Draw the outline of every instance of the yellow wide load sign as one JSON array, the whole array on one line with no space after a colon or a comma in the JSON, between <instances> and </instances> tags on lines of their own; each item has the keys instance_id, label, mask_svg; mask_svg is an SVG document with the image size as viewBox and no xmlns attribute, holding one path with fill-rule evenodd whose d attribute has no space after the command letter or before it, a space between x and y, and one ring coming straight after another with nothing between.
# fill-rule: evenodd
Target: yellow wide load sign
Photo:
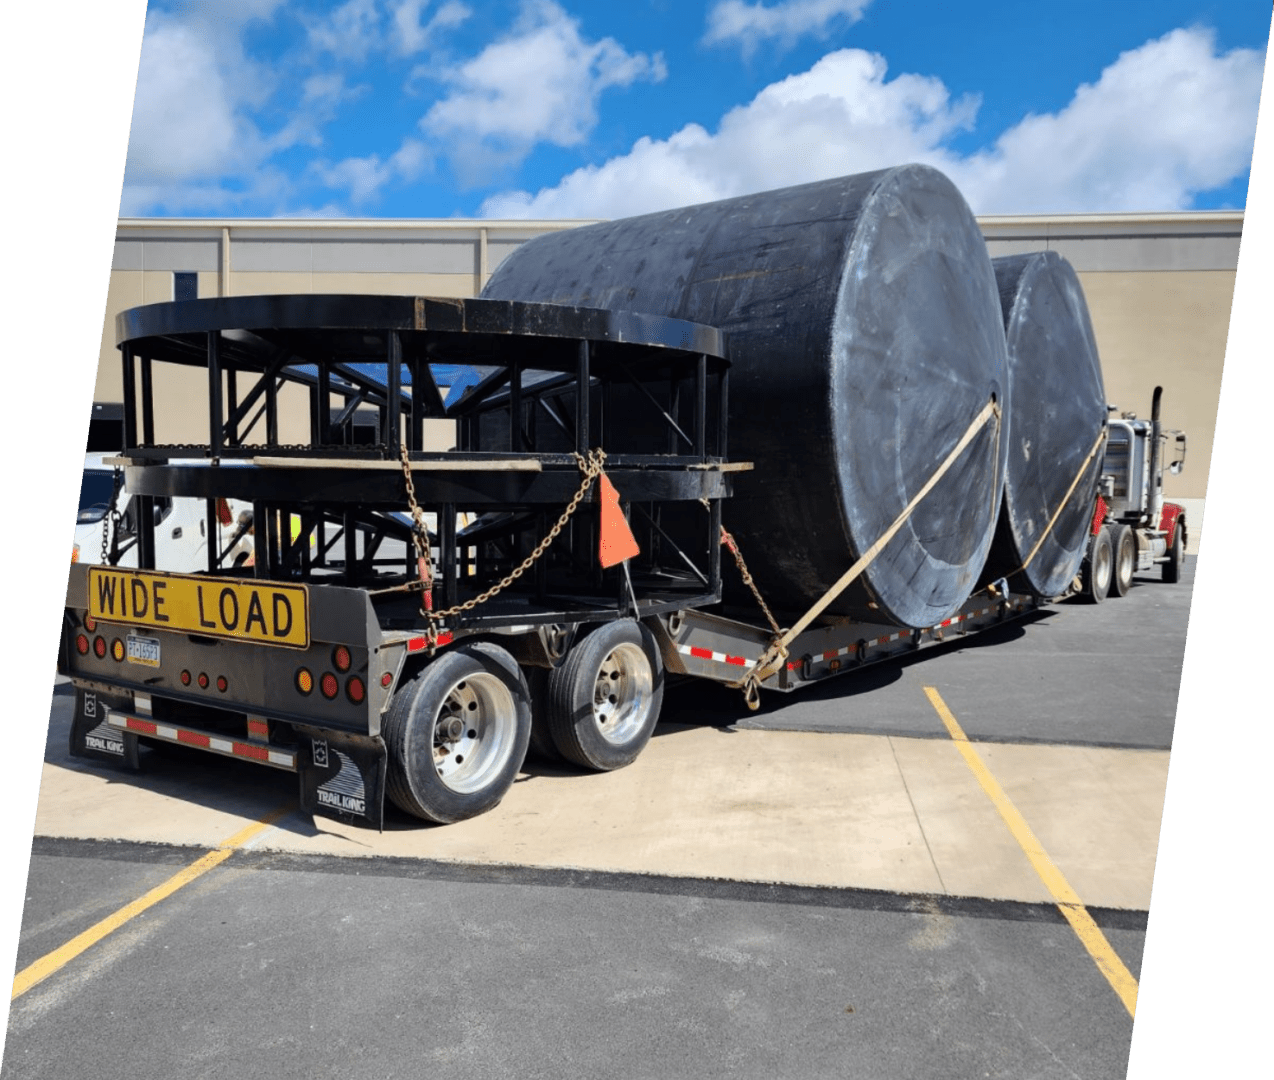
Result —
<instances>
[{"instance_id":1,"label":"yellow wide load sign","mask_svg":"<svg viewBox=\"0 0 1274 1080\"><path fill-rule=\"evenodd\" d=\"M161 628L182 632L303 648L309 645L308 596L306 587L266 581L241 581L140 571L119 571L95 566L89 569L89 616L104 621Z\"/></svg>"}]
</instances>

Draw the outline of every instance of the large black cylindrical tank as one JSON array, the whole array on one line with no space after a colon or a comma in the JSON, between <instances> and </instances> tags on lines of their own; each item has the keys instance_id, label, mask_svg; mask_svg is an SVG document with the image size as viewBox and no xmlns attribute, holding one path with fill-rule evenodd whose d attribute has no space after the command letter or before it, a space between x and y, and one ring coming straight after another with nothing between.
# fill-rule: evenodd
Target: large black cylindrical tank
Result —
<instances>
[{"instance_id":1,"label":"large black cylindrical tank","mask_svg":"<svg viewBox=\"0 0 1274 1080\"><path fill-rule=\"evenodd\" d=\"M992 259L999 291L1008 347L1011 396L1007 417L1009 445L1002 510L983 581L1012 575L1012 587L1044 596L1059 595L1079 571L1092 518L1094 485L1102 463L1101 450L1093 454L1095 442L1105 426L1107 413L1100 359L1082 287L1070 263L1056 253L1047 251Z\"/></svg>"},{"instance_id":2,"label":"large black cylindrical tank","mask_svg":"<svg viewBox=\"0 0 1274 1080\"><path fill-rule=\"evenodd\" d=\"M730 459L755 462L755 472L740 474L724 514L765 597L779 610L798 613L820 597L888 528L993 396L1003 405L1008 392L1006 347L994 274L982 235L964 198L943 174L925 165L905 166L543 235L517 249L498 267L482 296L647 312L715 325L726 332L730 362ZM859 580L828 609L830 614L927 628L951 616L967 598L988 555L1000 502L1006 445L1002 424L991 422L976 438Z\"/></svg>"}]
</instances>

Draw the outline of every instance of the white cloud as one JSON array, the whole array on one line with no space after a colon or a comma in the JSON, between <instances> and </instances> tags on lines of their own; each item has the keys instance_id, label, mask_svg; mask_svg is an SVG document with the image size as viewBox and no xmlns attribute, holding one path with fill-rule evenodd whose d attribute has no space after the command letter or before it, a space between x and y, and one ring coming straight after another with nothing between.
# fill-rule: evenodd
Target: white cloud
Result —
<instances>
[{"instance_id":1,"label":"white cloud","mask_svg":"<svg viewBox=\"0 0 1274 1080\"><path fill-rule=\"evenodd\" d=\"M437 31L458 26L473 14L470 8L457 0L449 0L440 6L426 24L421 24L422 13L429 5L429 0L402 0L393 9L393 48L401 55L414 54L428 46Z\"/></svg>"},{"instance_id":2,"label":"white cloud","mask_svg":"<svg viewBox=\"0 0 1274 1080\"><path fill-rule=\"evenodd\" d=\"M316 164L313 171L326 186L348 188L351 200L355 205L363 204L377 195L390 182L410 182L425 174L432 166L433 156L422 140L407 137L397 151L384 161L376 154L345 159L333 165Z\"/></svg>"},{"instance_id":3,"label":"white cloud","mask_svg":"<svg viewBox=\"0 0 1274 1080\"><path fill-rule=\"evenodd\" d=\"M336 58L362 62L370 52L381 45L380 25L381 17L375 0L348 0L327 16L320 19L307 20L310 45L317 51L330 53Z\"/></svg>"},{"instance_id":4,"label":"white cloud","mask_svg":"<svg viewBox=\"0 0 1274 1080\"><path fill-rule=\"evenodd\" d=\"M1094 84L1082 85L1066 108L1054 114L1028 116L1001 136L990 150L977 153L953 166L950 173L975 207L985 212L1188 209L1196 193L1224 185L1250 167L1264 62L1263 54L1243 48L1218 56L1213 34L1199 29L1179 29L1120 56Z\"/></svg>"},{"instance_id":5,"label":"white cloud","mask_svg":"<svg viewBox=\"0 0 1274 1080\"><path fill-rule=\"evenodd\" d=\"M519 163L538 142L562 146L580 145L597 123L597 103L604 90L642 80L659 81L667 75L661 54L628 53L612 37L590 42L581 37L579 23L552 0L526 0L512 31L471 59L433 74L450 88L446 96L434 104L420 121L423 131L448 145L461 179L472 183L487 170Z\"/></svg>"},{"instance_id":6,"label":"white cloud","mask_svg":"<svg viewBox=\"0 0 1274 1080\"><path fill-rule=\"evenodd\" d=\"M245 175L256 169L268 153L266 140L247 114L268 99L274 87L275 74L245 57L239 39L244 25L252 19L269 18L282 0L260 0L227 4L212 11L206 5L186 4L174 14L155 12L148 17L141 52L124 185L123 213L129 213L154 204L172 208L187 200L193 205L210 206L227 193L220 178Z\"/></svg>"},{"instance_id":7,"label":"white cloud","mask_svg":"<svg viewBox=\"0 0 1274 1080\"><path fill-rule=\"evenodd\" d=\"M940 80L905 74L886 82L884 58L858 50L844 50L826 55L809 70L768 86L750 102L726 113L714 134L696 124L688 125L665 140L640 139L628 155L575 171L556 186L523 200L529 217L610 217L623 216L864 171L926 156L945 139L969 126L978 107L975 99L952 100Z\"/></svg>"},{"instance_id":8,"label":"white cloud","mask_svg":"<svg viewBox=\"0 0 1274 1080\"><path fill-rule=\"evenodd\" d=\"M808 71L768 86L751 101L726 113L714 133L692 123L664 140L640 139L626 155L577 170L539 193L505 192L484 202L483 215L506 214L519 207L524 217L559 218L625 216L916 161L932 164L950 174L978 213L1180 209L1189 206L1196 193L1220 186L1243 173L1250 161L1263 68L1262 54L1241 48L1219 56L1210 31L1180 29L1118 57L1095 84L1079 87L1073 100L1057 113L1026 117L986 149L963 157L950 148L953 136L972 125L979 102L965 97L953 102L941 80L906 73L888 81L884 59L859 50L842 50L825 56Z\"/></svg>"},{"instance_id":9,"label":"white cloud","mask_svg":"<svg viewBox=\"0 0 1274 1080\"><path fill-rule=\"evenodd\" d=\"M707 15L707 28L703 40L706 45L739 43L745 55L750 55L764 40L775 40L788 47L801 37L809 35L824 36L830 24L839 19L857 23L872 0L784 0L771 6L758 2L749 4L739 0L718 0Z\"/></svg>"}]
</instances>

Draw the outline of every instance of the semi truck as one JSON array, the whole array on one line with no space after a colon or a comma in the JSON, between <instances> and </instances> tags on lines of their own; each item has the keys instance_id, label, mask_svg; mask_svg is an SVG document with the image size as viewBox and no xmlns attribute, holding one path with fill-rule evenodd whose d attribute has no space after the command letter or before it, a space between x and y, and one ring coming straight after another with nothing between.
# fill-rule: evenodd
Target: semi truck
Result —
<instances>
[{"instance_id":1,"label":"semi truck","mask_svg":"<svg viewBox=\"0 0 1274 1080\"><path fill-rule=\"evenodd\" d=\"M701 678L737 688L751 708L765 690L787 691L985 629L1081 590L1093 523L1126 522L1117 484L1102 479L1116 430L1136 432L1135 420L1108 421L1095 356L1075 345L1088 324L1072 271L1052 256L994 268L967 205L936 170L912 165L753 197L542 237L511 256L478 299L303 294L213 298L134 307L116 318L124 401L124 447L112 459L138 503L136 565L71 565L58 669L75 684L71 753L136 769L145 747L172 743L295 773L304 811L381 829L387 801L424 822L455 823L498 805L531 751L599 772L632 764L652 736L670 677ZM167 364L205 371L208 443L170 446L156 442L154 387ZM204 505L211 542L199 572L175 572L157 559L153 505L181 497ZM252 558L234 566L215 523L220 499L252 506ZM1040 379L1060 366L1082 371L1062 408L1032 409ZM299 392L308 403L308 439L286 445L277 438L280 401ZM1182 519L1167 537L1138 519L1149 560L1185 534ZM1043 333L1014 336L1027 311L1052 312ZM450 450L425 449L427 422L454 432ZM354 438L353 417L375 412L375 436ZM1049 289L1066 303L1022 304ZM442 372L467 372L445 395Z\"/></svg>"},{"instance_id":2,"label":"semi truck","mask_svg":"<svg viewBox=\"0 0 1274 1080\"><path fill-rule=\"evenodd\" d=\"M1094 515L1092 533L1083 565L1082 590L1089 602L1100 603L1108 596L1123 597L1131 587L1134 574L1160 567L1163 582L1179 582L1188 538L1185 508L1163 498L1163 473L1179 474L1184 466L1187 439L1183 431L1164 429L1159 419L1163 387L1154 388L1150 420L1138 419L1134 412L1124 412L1108 421L1109 432Z\"/></svg>"}]
</instances>

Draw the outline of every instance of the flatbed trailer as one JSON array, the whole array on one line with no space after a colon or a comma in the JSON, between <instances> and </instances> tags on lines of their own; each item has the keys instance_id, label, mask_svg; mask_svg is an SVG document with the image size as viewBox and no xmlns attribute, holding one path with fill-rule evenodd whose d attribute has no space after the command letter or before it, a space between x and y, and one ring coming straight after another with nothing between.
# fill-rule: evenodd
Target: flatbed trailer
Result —
<instances>
[{"instance_id":1,"label":"flatbed trailer","mask_svg":"<svg viewBox=\"0 0 1274 1080\"><path fill-rule=\"evenodd\" d=\"M723 605L723 552L735 548L721 521L735 475L753 466L727 458L728 342L712 327L648 315L506 301L307 295L227 298L152 305L123 312L116 323L123 370L125 445L116 461L142 502L138 568L72 565L58 668L76 687L71 753L136 768L142 746L169 742L297 773L303 809L380 829L386 796L408 814L444 824L482 813L501 801L531 748L595 771L622 767L637 758L657 722L667 674L704 678L744 688L753 704L760 688L785 691L1000 623L1051 599L1008 593L1003 581L936 626L915 629L875 622L813 619L780 649L774 617ZM223 566L226 552L211 543L204 572L178 575L157 566L146 501L180 496L205 499L211 526L217 498L234 498L253 505L253 557L249 566ZM163 363L206 369L209 442L176 446L155 443L154 379ZM279 400L298 391L308 398L309 441L279 442ZM465 394L445 394L437 373L462 366L477 374ZM426 428L440 420L454 425L455 449L426 451ZM378 441L368 445L351 437L355 412L376 409Z\"/></svg>"}]
</instances>

